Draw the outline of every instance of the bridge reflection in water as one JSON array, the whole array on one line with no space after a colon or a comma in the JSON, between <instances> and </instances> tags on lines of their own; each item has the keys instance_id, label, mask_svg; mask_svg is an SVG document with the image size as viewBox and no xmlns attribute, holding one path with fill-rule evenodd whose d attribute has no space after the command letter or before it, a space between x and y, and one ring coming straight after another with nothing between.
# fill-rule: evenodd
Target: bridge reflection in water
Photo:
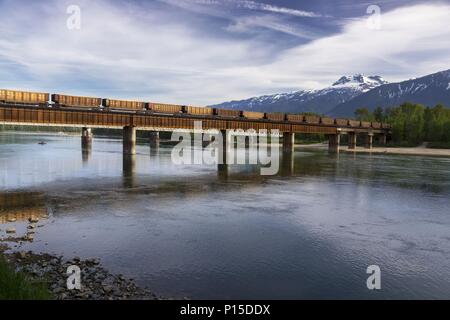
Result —
<instances>
[{"instance_id":1,"label":"bridge reflection in water","mask_svg":"<svg viewBox=\"0 0 450 320\"><path fill-rule=\"evenodd\" d=\"M3 230L0 233L1 237L0 238L7 241L27 241L32 242L34 239L35 230L37 226L36 223L48 217L47 207L45 205L42 194L35 192L2 192L0 195L0 224Z\"/></svg>"}]
</instances>

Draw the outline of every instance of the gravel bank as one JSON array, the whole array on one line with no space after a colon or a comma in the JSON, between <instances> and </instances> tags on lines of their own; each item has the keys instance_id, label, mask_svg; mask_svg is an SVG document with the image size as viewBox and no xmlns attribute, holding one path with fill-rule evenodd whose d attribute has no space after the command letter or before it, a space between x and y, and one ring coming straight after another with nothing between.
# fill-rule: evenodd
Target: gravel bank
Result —
<instances>
[{"instance_id":1,"label":"gravel bank","mask_svg":"<svg viewBox=\"0 0 450 320\"><path fill-rule=\"evenodd\" d=\"M49 289L54 299L61 300L126 300L130 299L137 300L158 300L162 299L146 289L138 287L132 279L128 279L121 275L115 275L110 273L102 267L99 260L94 258L83 260L77 257L69 260L65 260L61 257L43 253L39 254L30 251L6 252L8 248L4 245L0 245L0 253L5 257L6 261L14 267L16 271L21 271L25 273L31 281L46 282ZM67 289L67 268L72 265L77 265L81 270L81 290L74 289L72 290Z\"/></svg>"}]
</instances>

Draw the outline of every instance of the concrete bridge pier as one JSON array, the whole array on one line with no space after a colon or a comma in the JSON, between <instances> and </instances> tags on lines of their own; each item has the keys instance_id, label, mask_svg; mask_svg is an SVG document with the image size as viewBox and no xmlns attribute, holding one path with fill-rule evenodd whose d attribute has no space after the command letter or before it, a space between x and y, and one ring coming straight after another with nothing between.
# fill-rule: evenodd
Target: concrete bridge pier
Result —
<instances>
[{"instance_id":1,"label":"concrete bridge pier","mask_svg":"<svg viewBox=\"0 0 450 320\"><path fill-rule=\"evenodd\" d=\"M82 160L84 164L85 163L88 162L91 154L92 149L92 145L93 135L91 129L91 128L84 127L82 128L81 139Z\"/></svg>"},{"instance_id":2,"label":"concrete bridge pier","mask_svg":"<svg viewBox=\"0 0 450 320\"><path fill-rule=\"evenodd\" d=\"M83 127L82 130L81 138L82 148L84 149L89 148L92 146L92 142L93 136L91 128Z\"/></svg>"},{"instance_id":3,"label":"concrete bridge pier","mask_svg":"<svg viewBox=\"0 0 450 320\"><path fill-rule=\"evenodd\" d=\"M159 132L157 131L152 131L149 133L150 137L149 135L150 146L153 147L157 147L159 143Z\"/></svg>"},{"instance_id":4,"label":"concrete bridge pier","mask_svg":"<svg viewBox=\"0 0 450 320\"><path fill-rule=\"evenodd\" d=\"M349 132L348 135L348 149L355 149L357 144L357 136L355 132Z\"/></svg>"},{"instance_id":5,"label":"concrete bridge pier","mask_svg":"<svg viewBox=\"0 0 450 320\"><path fill-rule=\"evenodd\" d=\"M295 138L295 134L291 132L283 132L283 152L289 153L293 153L294 151Z\"/></svg>"},{"instance_id":6,"label":"concrete bridge pier","mask_svg":"<svg viewBox=\"0 0 450 320\"><path fill-rule=\"evenodd\" d=\"M329 147L328 151L331 153L337 153L339 152L340 142L340 133L336 133L338 134L332 134L328 135L329 143Z\"/></svg>"},{"instance_id":7,"label":"concrete bridge pier","mask_svg":"<svg viewBox=\"0 0 450 320\"><path fill-rule=\"evenodd\" d=\"M364 147L367 149L372 149L373 145L373 133L367 133L365 134L364 135Z\"/></svg>"},{"instance_id":8,"label":"concrete bridge pier","mask_svg":"<svg viewBox=\"0 0 450 320\"><path fill-rule=\"evenodd\" d=\"M123 153L127 155L132 155L136 154L136 128L133 126L125 126L123 129Z\"/></svg>"},{"instance_id":9,"label":"concrete bridge pier","mask_svg":"<svg viewBox=\"0 0 450 320\"><path fill-rule=\"evenodd\" d=\"M149 136L150 148L150 155L156 155L158 151L159 147L159 132L157 131L151 131Z\"/></svg>"}]
</instances>

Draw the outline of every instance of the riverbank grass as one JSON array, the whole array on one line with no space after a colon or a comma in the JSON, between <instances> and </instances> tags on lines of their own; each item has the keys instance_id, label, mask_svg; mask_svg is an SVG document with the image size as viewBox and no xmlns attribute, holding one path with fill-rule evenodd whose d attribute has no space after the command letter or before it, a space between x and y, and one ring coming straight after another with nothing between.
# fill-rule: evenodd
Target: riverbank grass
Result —
<instances>
[{"instance_id":1,"label":"riverbank grass","mask_svg":"<svg viewBox=\"0 0 450 320\"><path fill-rule=\"evenodd\" d=\"M3 256L0 253L0 300L44 300L51 299L51 296L44 283L33 282L25 276L27 275L20 272L15 272L5 260Z\"/></svg>"}]
</instances>

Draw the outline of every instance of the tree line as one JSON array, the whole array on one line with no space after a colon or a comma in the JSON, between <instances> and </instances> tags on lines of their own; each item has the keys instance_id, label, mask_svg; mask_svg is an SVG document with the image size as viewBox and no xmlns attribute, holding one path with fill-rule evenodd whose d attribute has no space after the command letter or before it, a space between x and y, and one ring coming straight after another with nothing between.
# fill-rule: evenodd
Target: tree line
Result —
<instances>
[{"instance_id":1,"label":"tree line","mask_svg":"<svg viewBox=\"0 0 450 320\"><path fill-rule=\"evenodd\" d=\"M392 142L401 145L417 145L423 142L430 142L429 146L442 147L450 147L450 109L440 104L433 107L426 107L422 105L406 102L397 107L386 108L377 107L372 113L366 108L360 108L355 111L355 115L358 120L367 121L373 121L387 123L391 124L392 128Z\"/></svg>"}]
</instances>

